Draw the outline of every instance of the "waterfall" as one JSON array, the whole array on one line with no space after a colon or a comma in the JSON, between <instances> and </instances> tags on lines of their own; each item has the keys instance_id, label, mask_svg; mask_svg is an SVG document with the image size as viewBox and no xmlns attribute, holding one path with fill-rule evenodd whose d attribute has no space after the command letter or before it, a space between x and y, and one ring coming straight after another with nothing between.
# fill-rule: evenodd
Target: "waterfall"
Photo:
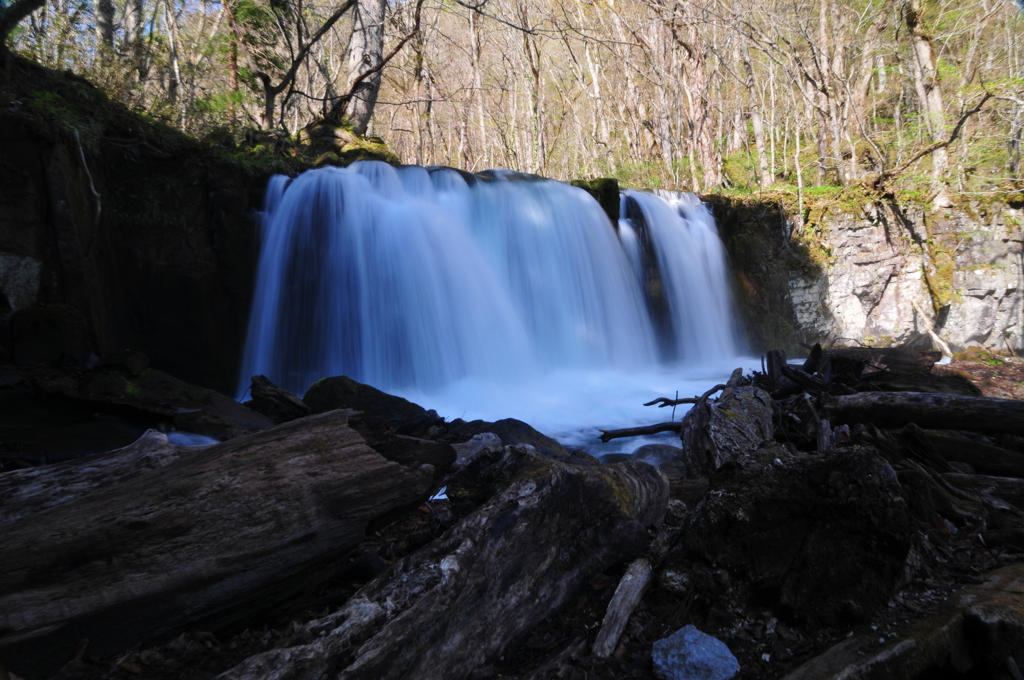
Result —
<instances>
[{"instance_id":1,"label":"waterfall","mask_svg":"<svg viewBox=\"0 0 1024 680\"><path fill-rule=\"evenodd\" d=\"M258 273L238 392L243 395L251 375L262 374L299 396L318 378L343 374L395 393L439 395L458 386L474 395L572 374L582 390L595 374L641 375L668 363L694 368L729 360L736 354L736 334L730 312L724 255L710 214L694 197L625 192L626 216L615 227L589 193L564 183L501 170L473 175L448 168L396 167L365 160L343 169L330 167L306 172L294 179L276 178L268 186ZM644 279L656 268L661 288Z\"/></svg>"}]
</instances>

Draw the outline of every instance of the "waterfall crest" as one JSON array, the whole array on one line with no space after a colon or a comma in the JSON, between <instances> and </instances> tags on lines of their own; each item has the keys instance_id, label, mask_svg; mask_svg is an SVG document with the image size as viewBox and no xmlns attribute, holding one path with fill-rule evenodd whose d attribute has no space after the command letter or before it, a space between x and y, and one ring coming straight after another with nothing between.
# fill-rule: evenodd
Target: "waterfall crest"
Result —
<instances>
[{"instance_id":1,"label":"waterfall crest","mask_svg":"<svg viewBox=\"0 0 1024 680\"><path fill-rule=\"evenodd\" d=\"M724 255L711 216L695 197L627 192L623 200L633 206L616 230L592 196L568 184L501 171L472 175L447 168L396 167L368 160L345 168L313 169L292 180L274 178L268 188L259 267L238 392L243 395L251 375L262 374L300 396L318 378L344 374L386 390L429 393L459 381L520 381L562 370L646 371L666 360L697 363L732 357L737 342L730 314ZM661 284L657 304L651 304L651 285L645 285L645 259L656 262ZM651 311L660 305L664 318L656 322Z\"/></svg>"}]
</instances>

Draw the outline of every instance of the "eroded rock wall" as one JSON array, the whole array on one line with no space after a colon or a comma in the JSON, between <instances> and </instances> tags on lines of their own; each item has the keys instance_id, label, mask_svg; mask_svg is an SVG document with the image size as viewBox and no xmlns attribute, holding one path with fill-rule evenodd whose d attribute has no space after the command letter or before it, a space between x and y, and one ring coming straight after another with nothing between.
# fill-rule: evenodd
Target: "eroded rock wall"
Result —
<instances>
[{"instance_id":1,"label":"eroded rock wall","mask_svg":"<svg viewBox=\"0 0 1024 680\"><path fill-rule=\"evenodd\" d=\"M844 211L822 215L820 233L826 250L832 253L827 266L809 276L794 271L788 286L800 334L807 340L840 344L863 343L871 345L931 344L921 311L934 323L936 332L955 350L975 346L1004 350L1010 345L1021 349L1024 332L1024 277L1022 233L1024 210L995 204L981 210L971 206L931 214L919 209L903 213L888 205L867 204L859 211Z\"/></svg>"},{"instance_id":2,"label":"eroded rock wall","mask_svg":"<svg viewBox=\"0 0 1024 680\"><path fill-rule=\"evenodd\" d=\"M915 302L940 335L956 352L972 345L1007 351L1009 342L1017 351L1024 349L1024 205L965 203L942 212L871 199L822 201L806 210L802 224L781 201L708 197L733 264L735 296L754 352L779 347L798 352L800 343L883 346L909 344L928 348L932 343Z\"/></svg>"}]
</instances>

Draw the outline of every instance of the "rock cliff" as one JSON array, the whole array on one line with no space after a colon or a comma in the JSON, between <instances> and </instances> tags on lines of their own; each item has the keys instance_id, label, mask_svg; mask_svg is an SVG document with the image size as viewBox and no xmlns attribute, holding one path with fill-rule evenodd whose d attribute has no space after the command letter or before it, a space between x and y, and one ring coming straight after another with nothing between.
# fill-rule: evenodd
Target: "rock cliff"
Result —
<instances>
[{"instance_id":1,"label":"rock cliff","mask_svg":"<svg viewBox=\"0 0 1024 680\"><path fill-rule=\"evenodd\" d=\"M102 355L127 348L140 349L150 356L154 365L187 380L230 392L236 383L237 359L247 321L257 246L253 207L260 205L266 178L275 168L257 165L133 114L107 100L101 92L82 79L19 62L13 65L9 83L0 88L0 359L18 362L48 362L62 355Z\"/></svg>"},{"instance_id":2,"label":"rock cliff","mask_svg":"<svg viewBox=\"0 0 1024 680\"><path fill-rule=\"evenodd\" d=\"M928 323L956 352L972 345L1001 350L1024 348L1024 204L963 202L956 207L939 211L866 198L825 201L806 210L803 225L780 203L712 197L711 202L735 266L736 292L755 350L772 342L793 347L801 343L886 346L909 344L929 347Z\"/></svg>"}]
</instances>

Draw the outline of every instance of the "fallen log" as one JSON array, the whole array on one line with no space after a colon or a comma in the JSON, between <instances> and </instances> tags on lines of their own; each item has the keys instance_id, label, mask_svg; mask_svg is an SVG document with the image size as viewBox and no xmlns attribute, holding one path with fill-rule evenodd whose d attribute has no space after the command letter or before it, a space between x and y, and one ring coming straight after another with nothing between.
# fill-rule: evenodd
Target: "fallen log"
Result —
<instances>
[{"instance_id":1,"label":"fallen log","mask_svg":"<svg viewBox=\"0 0 1024 680\"><path fill-rule=\"evenodd\" d=\"M615 430L601 431L600 440L605 443L613 439L656 434L664 432L681 432L682 422L667 422L653 425L631 428L627 428Z\"/></svg>"},{"instance_id":2,"label":"fallen log","mask_svg":"<svg viewBox=\"0 0 1024 680\"><path fill-rule=\"evenodd\" d=\"M0 511L3 558L0 562L0 661L19 675L51 673L71 658L78 642L88 637L91 655L110 656L141 641L168 635L188 625L211 629L240 622L292 599L333 575L337 560L362 539L369 522L388 511L422 501L431 490L434 468L429 465L403 467L373 450L348 424L350 411L335 411L298 420L212 446L181 450L157 435L97 464L74 463L2 475L4 497ZM110 474L110 484L103 480L103 470Z\"/></svg>"},{"instance_id":3,"label":"fallen log","mask_svg":"<svg viewBox=\"0 0 1024 680\"><path fill-rule=\"evenodd\" d=\"M1024 454L967 439L960 439L931 435L926 435L927 439L935 449L945 460L970 464L979 474L1020 478L1024 478Z\"/></svg>"},{"instance_id":4,"label":"fallen log","mask_svg":"<svg viewBox=\"0 0 1024 680\"><path fill-rule=\"evenodd\" d=\"M978 494L987 494L1000 499L1024 511L1024 479L1011 478L981 475L971 475L948 473L941 476L952 486Z\"/></svg>"},{"instance_id":5,"label":"fallen log","mask_svg":"<svg viewBox=\"0 0 1024 680\"><path fill-rule=\"evenodd\" d=\"M651 564L647 559L641 558L631 563L613 595L592 650L594 656L606 658L613 653L631 615L651 584L653 572Z\"/></svg>"},{"instance_id":6,"label":"fallen log","mask_svg":"<svg viewBox=\"0 0 1024 680\"><path fill-rule=\"evenodd\" d=\"M550 460L524 447L509 446L498 465L497 476L512 479L503 491L458 523L435 542L390 566L389 570L363 588L338 612L311 622L295 633L295 646L257 654L219 677L223 680L287 680L328 676L348 680L397 680L402 678L461 680L500 655L507 645L574 598L591 577L616 563L636 558L650 542L647 526L660 524L668 503L668 482L657 468L638 461L592 468Z\"/></svg>"},{"instance_id":7,"label":"fallen log","mask_svg":"<svg viewBox=\"0 0 1024 680\"><path fill-rule=\"evenodd\" d=\"M911 392L864 392L856 394L840 396L825 402L825 415L831 422L840 424L871 423L879 427L892 428L914 423L923 428L1016 434L1024 435L1024 401L946 394Z\"/></svg>"},{"instance_id":8,"label":"fallen log","mask_svg":"<svg viewBox=\"0 0 1024 680\"><path fill-rule=\"evenodd\" d=\"M665 397L660 397L648 402L644 403L644 406L650 406L658 404L660 408L679 405L700 403L702 400L706 400L719 391L726 389L727 385L723 384L717 384L698 397L675 399L669 399Z\"/></svg>"},{"instance_id":9,"label":"fallen log","mask_svg":"<svg viewBox=\"0 0 1024 680\"><path fill-rule=\"evenodd\" d=\"M835 357L842 357L862 361L873 367L885 369L895 374L902 374L922 372L926 373L931 371L935 363L941 359L943 353L931 351L918 351L901 348L882 348L853 347L828 349L823 351L823 359Z\"/></svg>"},{"instance_id":10,"label":"fallen log","mask_svg":"<svg viewBox=\"0 0 1024 680\"><path fill-rule=\"evenodd\" d=\"M708 475L726 463L756 450L765 442L773 438L773 403L771 397L758 387L735 387L730 399L704 402L693 407L683 418L682 429L683 448L687 459L694 469Z\"/></svg>"}]
</instances>

